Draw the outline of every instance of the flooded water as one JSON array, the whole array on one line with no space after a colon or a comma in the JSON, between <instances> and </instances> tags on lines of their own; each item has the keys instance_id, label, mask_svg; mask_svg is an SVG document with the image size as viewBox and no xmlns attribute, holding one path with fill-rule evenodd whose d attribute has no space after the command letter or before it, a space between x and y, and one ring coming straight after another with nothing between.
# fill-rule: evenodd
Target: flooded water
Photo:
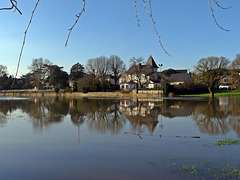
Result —
<instances>
[{"instance_id":1,"label":"flooded water","mask_svg":"<svg viewBox=\"0 0 240 180\"><path fill-rule=\"evenodd\" d=\"M54 98L42 99L0 98L0 179L126 179L185 179L240 179L240 98L218 98L211 100L204 98L187 98L161 99L154 101L107 99L70 99ZM217 144L217 140L225 140L229 138L236 143L230 145Z\"/></svg>"}]
</instances>

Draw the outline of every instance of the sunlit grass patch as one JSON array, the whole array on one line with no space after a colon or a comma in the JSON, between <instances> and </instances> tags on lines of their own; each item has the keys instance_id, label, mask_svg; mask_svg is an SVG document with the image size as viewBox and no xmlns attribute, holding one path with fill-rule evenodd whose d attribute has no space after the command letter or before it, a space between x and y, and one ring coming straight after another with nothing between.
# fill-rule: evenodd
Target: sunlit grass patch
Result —
<instances>
[{"instance_id":1,"label":"sunlit grass patch","mask_svg":"<svg viewBox=\"0 0 240 180\"><path fill-rule=\"evenodd\" d=\"M217 97L240 97L240 89L236 89L234 90L215 90L214 92L214 96ZM206 97L210 97L210 94L208 93L204 93L200 94L198 94L184 95L181 96L193 96Z\"/></svg>"}]
</instances>

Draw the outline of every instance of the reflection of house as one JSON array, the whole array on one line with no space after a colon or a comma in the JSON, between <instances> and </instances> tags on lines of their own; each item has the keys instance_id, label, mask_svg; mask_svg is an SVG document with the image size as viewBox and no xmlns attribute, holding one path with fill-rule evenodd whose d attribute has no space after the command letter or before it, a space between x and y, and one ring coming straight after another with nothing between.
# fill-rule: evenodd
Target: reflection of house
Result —
<instances>
[{"instance_id":1,"label":"reflection of house","mask_svg":"<svg viewBox=\"0 0 240 180\"><path fill-rule=\"evenodd\" d=\"M132 126L136 129L139 127L146 126L150 133L154 133L153 132L155 128L158 123L158 117L160 109L159 107L154 106L154 104L152 103L137 103L130 100L121 100L120 103L119 111L125 115L130 122Z\"/></svg>"},{"instance_id":2,"label":"reflection of house","mask_svg":"<svg viewBox=\"0 0 240 180\"><path fill-rule=\"evenodd\" d=\"M146 64L144 65L143 66L140 62L138 65L134 65L128 69L128 71L124 74L123 74L119 80L120 85L120 89L125 90L130 90L130 91L137 88L138 85L139 89L141 87L151 88L160 87L161 80L165 77L164 76L162 73L158 72L157 71L158 67L152 56L150 56Z\"/></svg>"},{"instance_id":3,"label":"reflection of house","mask_svg":"<svg viewBox=\"0 0 240 180\"><path fill-rule=\"evenodd\" d=\"M191 115L193 110L193 107L191 106L186 105L188 104L184 104L180 103L180 104L169 106L171 107L168 107L169 114L173 117L186 117Z\"/></svg>"}]
</instances>

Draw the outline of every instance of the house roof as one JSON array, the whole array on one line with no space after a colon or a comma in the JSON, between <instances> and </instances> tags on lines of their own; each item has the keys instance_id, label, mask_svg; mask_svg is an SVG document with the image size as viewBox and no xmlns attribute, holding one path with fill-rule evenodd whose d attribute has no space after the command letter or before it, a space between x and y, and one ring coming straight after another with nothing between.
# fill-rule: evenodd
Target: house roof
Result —
<instances>
[{"instance_id":1,"label":"house roof","mask_svg":"<svg viewBox=\"0 0 240 180\"><path fill-rule=\"evenodd\" d=\"M187 73L187 69L178 69L176 70L175 68L176 73Z\"/></svg>"},{"instance_id":2,"label":"house roof","mask_svg":"<svg viewBox=\"0 0 240 180\"><path fill-rule=\"evenodd\" d=\"M156 83L160 83L161 81L162 80L158 80L150 79L151 82Z\"/></svg>"},{"instance_id":3,"label":"house roof","mask_svg":"<svg viewBox=\"0 0 240 180\"><path fill-rule=\"evenodd\" d=\"M137 84L135 82L131 81L127 82L122 82L119 84Z\"/></svg>"},{"instance_id":4,"label":"house roof","mask_svg":"<svg viewBox=\"0 0 240 180\"><path fill-rule=\"evenodd\" d=\"M148 65L140 65L140 67L139 71L141 74L145 74L148 75L152 74L153 71L152 66ZM131 74L136 74L136 71L138 71L138 65L136 65L131 67L130 67L126 73L130 75Z\"/></svg>"},{"instance_id":5,"label":"house roof","mask_svg":"<svg viewBox=\"0 0 240 180\"><path fill-rule=\"evenodd\" d=\"M152 56L150 55L146 64L147 65L149 65L153 67L154 68L159 68L155 62Z\"/></svg>"},{"instance_id":6,"label":"house roof","mask_svg":"<svg viewBox=\"0 0 240 180\"><path fill-rule=\"evenodd\" d=\"M166 76L161 72L156 72L158 76L158 78L166 78Z\"/></svg>"},{"instance_id":7,"label":"house roof","mask_svg":"<svg viewBox=\"0 0 240 180\"><path fill-rule=\"evenodd\" d=\"M178 74L173 74L169 77L168 81L169 79L169 82L184 82L188 80L189 78L189 74L185 73L176 73Z\"/></svg>"}]
</instances>

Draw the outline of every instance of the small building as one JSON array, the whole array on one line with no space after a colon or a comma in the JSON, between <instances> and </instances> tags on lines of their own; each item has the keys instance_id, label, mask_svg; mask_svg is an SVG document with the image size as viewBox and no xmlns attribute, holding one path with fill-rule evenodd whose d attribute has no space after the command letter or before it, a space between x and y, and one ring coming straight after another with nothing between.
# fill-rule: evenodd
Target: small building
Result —
<instances>
[{"instance_id":1,"label":"small building","mask_svg":"<svg viewBox=\"0 0 240 180\"><path fill-rule=\"evenodd\" d=\"M140 64L140 63L129 68L126 73L121 76L119 80L120 88L121 90L125 90L132 91L132 90L138 88L136 87L143 88L151 88L160 87L161 85L161 81L164 76L164 75L159 72L157 72L158 67L152 56L149 56L148 60L145 65Z\"/></svg>"},{"instance_id":2,"label":"small building","mask_svg":"<svg viewBox=\"0 0 240 180\"><path fill-rule=\"evenodd\" d=\"M121 82L120 87L120 89L128 91L132 91L132 90L137 88L137 84L135 82L131 81L127 82Z\"/></svg>"}]
</instances>

